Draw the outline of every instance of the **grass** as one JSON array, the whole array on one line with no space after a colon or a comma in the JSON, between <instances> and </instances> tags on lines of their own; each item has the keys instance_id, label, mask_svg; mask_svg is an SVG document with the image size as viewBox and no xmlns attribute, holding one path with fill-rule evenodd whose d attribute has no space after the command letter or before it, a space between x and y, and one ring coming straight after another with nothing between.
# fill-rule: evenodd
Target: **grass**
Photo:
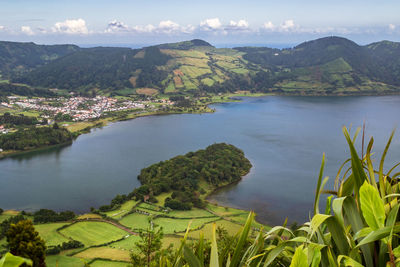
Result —
<instances>
[{"instance_id":1,"label":"grass","mask_svg":"<svg viewBox=\"0 0 400 267\"><path fill-rule=\"evenodd\" d=\"M61 230L60 232L64 235L81 242L86 246L90 246L103 244L109 242L119 239L126 236L126 232L118 228L107 223L101 222L79 222Z\"/></svg>"},{"instance_id":2,"label":"grass","mask_svg":"<svg viewBox=\"0 0 400 267\"><path fill-rule=\"evenodd\" d=\"M175 92L176 90L175 85L174 87L174 82L170 82L166 88L165 91L165 93Z\"/></svg>"},{"instance_id":3,"label":"grass","mask_svg":"<svg viewBox=\"0 0 400 267\"><path fill-rule=\"evenodd\" d=\"M137 202L133 200L126 201L128 202L123 203L119 209L103 213L105 214L109 217L119 220L120 219L125 215L132 210L132 209L137 203Z\"/></svg>"},{"instance_id":4,"label":"grass","mask_svg":"<svg viewBox=\"0 0 400 267\"><path fill-rule=\"evenodd\" d=\"M202 83L208 86L212 86L215 82L213 79L209 78L205 78L201 80Z\"/></svg>"},{"instance_id":5,"label":"grass","mask_svg":"<svg viewBox=\"0 0 400 267\"><path fill-rule=\"evenodd\" d=\"M90 248L83 251L79 253L74 255L75 257L87 259L92 259L97 258L114 260L119 261L129 261L130 259L130 252L126 250L121 250L108 247L97 247L95 248Z\"/></svg>"},{"instance_id":6,"label":"grass","mask_svg":"<svg viewBox=\"0 0 400 267\"><path fill-rule=\"evenodd\" d=\"M67 225L67 223L48 223L50 224L45 224L35 225L35 229L39 232L39 234L45 241L47 246L53 246L60 245L64 242L68 242L69 240L65 237L58 233L56 230L61 227Z\"/></svg>"},{"instance_id":7,"label":"grass","mask_svg":"<svg viewBox=\"0 0 400 267\"><path fill-rule=\"evenodd\" d=\"M216 222L217 227L222 227L226 230L227 230L230 235L234 235L239 232L242 227L241 225L224 220L220 220ZM199 238L200 231L204 233L204 238L209 239L213 238L212 237L212 229L213 223L207 223L202 229L198 230L192 231L189 233L189 237L197 239Z\"/></svg>"},{"instance_id":8,"label":"grass","mask_svg":"<svg viewBox=\"0 0 400 267\"><path fill-rule=\"evenodd\" d=\"M227 207L219 206L212 204L208 204L207 207L211 211L219 216L225 217L223 216L229 216L241 214L245 214L248 215L248 212L241 210Z\"/></svg>"},{"instance_id":9,"label":"grass","mask_svg":"<svg viewBox=\"0 0 400 267\"><path fill-rule=\"evenodd\" d=\"M148 225L149 225L148 220L149 216L137 213L133 213L123 217L120 221L120 223L128 227L135 229L147 229Z\"/></svg>"},{"instance_id":10,"label":"grass","mask_svg":"<svg viewBox=\"0 0 400 267\"><path fill-rule=\"evenodd\" d=\"M157 94L158 92L158 90L157 89L149 88L138 88L140 89L136 89L136 93L138 94L142 94L147 96L151 96Z\"/></svg>"},{"instance_id":11,"label":"grass","mask_svg":"<svg viewBox=\"0 0 400 267\"><path fill-rule=\"evenodd\" d=\"M135 245L135 243L139 241L141 237L132 235L120 241L112 243L112 244L108 245L108 247L109 247L121 250L127 250L131 251L134 249Z\"/></svg>"},{"instance_id":12,"label":"grass","mask_svg":"<svg viewBox=\"0 0 400 267\"><path fill-rule=\"evenodd\" d=\"M180 69L185 75L191 78L195 78L202 75L211 73L211 70L208 68L200 68L200 67L184 65L185 66L181 66Z\"/></svg>"},{"instance_id":13,"label":"grass","mask_svg":"<svg viewBox=\"0 0 400 267\"><path fill-rule=\"evenodd\" d=\"M87 214L80 215L77 219L79 220L92 219L101 219L102 217L100 215L91 213L89 213Z\"/></svg>"},{"instance_id":14,"label":"grass","mask_svg":"<svg viewBox=\"0 0 400 267\"><path fill-rule=\"evenodd\" d=\"M84 261L78 258L66 256L58 255L49 255L51 256L46 256L46 265L50 267L56 266L65 267L79 267L84 266Z\"/></svg>"},{"instance_id":15,"label":"grass","mask_svg":"<svg viewBox=\"0 0 400 267\"><path fill-rule=\"evenodd\" d=\"M90 266L95 267L126 267L127 265L127 263L125 262L114 261L100 260L94 260L90 265Z\"/></svg>"},{"instance_id":16,"label":"grass","mask_svg":"<svg viewBox=\"0 0 400 267\"><path fill-rule=\"evenodd\" d=\"M168 218L164 218L160 217L162 218L156 218L153 222L163 228L165 234L170 234L180 232L184 232L187 228L189 224L190 221L191 223L190 229L196 229L204 225L205 224L218 219L217 217L208 218L190 219L182 219Z\"/></svg>"},{"instance_id":17,"label":"grass","mask_svg":"<svg viewBox=\"0 0 400 267\"><path fill-rule=\"evenodd\" d=\"M156 197L156 198L158 201L157 205L162 206L164 206L165 202L165 200L166 198L171 196L172 193L171 192L169 193L163 193L157 196Z\"/></svg>"},{"instance_id":18,"label":"grass","mask_svg":"<svg viewBox=\"0 0 400 267\"><path fill-rule=\"evenodd\" d=\"M168 216L179 218L191 218L206 217L210 217L214 216L214 215L207 211L202 209L193 208L192 210L184 211L174 210L168 213Z\"/></svg>"}]
</instances>

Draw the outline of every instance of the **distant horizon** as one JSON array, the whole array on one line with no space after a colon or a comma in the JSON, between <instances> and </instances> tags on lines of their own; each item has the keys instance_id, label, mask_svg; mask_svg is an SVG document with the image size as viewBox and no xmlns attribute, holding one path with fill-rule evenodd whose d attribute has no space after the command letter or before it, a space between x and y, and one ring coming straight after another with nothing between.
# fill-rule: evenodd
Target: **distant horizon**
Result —
<instances>
[{"instance_id":1,"label":"distant horizon","mask_svg":"<svg viewBox=\"0 0 400 267\"><path fill-rule=\"evenodd\" d=\"M224 43L220 42L214 43L207 40L208 39L194 38L195 39L199 39L205 41L209 43L216 48L223 48L246 47L265 47L279 49L289 49L301 44L302 43L328 37L335 37L344 38L354 42L359 45L362 46L368 45L372 43L385 41L394 42L400 42L387 39L375 40L368 42L364 42L360 43L349 38L342 36L333 36L329 35L311 39L307 39L302 41L289 43L279 42L261 43L263 42L247 43ZM78 46L82 48L107 47L122 47L134 49L140 49L146 47L168 43L176 43L180 42L194 40L192 39L183 40L166 42L160 42L138 43L132 43L128 42L124 43L78 43L71 42L57 43L46 43L31 41L26 41L0 40L3 42L7 42L34 43L38 45L74 45Z\"/></svg>"}]
</instances>

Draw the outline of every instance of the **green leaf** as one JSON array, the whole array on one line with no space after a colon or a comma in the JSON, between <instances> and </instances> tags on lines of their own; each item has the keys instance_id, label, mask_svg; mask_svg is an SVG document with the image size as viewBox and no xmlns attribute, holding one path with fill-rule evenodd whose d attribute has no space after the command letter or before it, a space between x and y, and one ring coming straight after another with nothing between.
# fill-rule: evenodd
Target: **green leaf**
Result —
<instances>
[{"instance_id":1,"label":"green leaf","mask_svg":"<svg viewBox=\"0 0 400 267\"><path fill-rule=\"evenodd\" d=\"M390 227L384 227L374 231L369 234L363 239L361 241L356 247L359 247L365 244L367 244L384 238L390 235L391 232L398 233L400 230L400 226L395 226L394 228Z\"/></svg>"},{"instance_id":2,"label":"green leaf","mask_svg":"<svg viewBox=\"0 0 400 267\"><path fill-rule=\"evenodd\" d=\"M374 230L384 227L385 217L384 203L380 197L378 190L374 187L366 182L360 187L360 201L362 213L365 220L370 227Z\"/></svg>"},{"instance_id":3,"label":"green leaf","mask_svg":"<svg viewBox=\"0 0 400 267\"><path fill-rule=\"evenodd\" d=\"M323 174L324 167L325 163L325 153L323 153L321 165L318 180L315 194L314 209L314 215L319 213L319 201L321 189L321 185Z\"/></svg>"},{"instance_id":4,"label":"green leaf","mask_svg":"<svg viewBox=\"0 0 400 267\"><path fill-rule=\"evenodd\" d=\"M31 266L32 266L32 262L30 259L22 258L24 257L15 256L8 252L1 260L0 258L0 267L18 267L25 263L26 265Z\"/></svg>"},{"instance_id":5,"label":"green leaf","mask_svg":"<svg viewBox=\"0 0 400 267\"><path fill-rule=\"evenodd\" d=\"M238 267L241 260L241 256L242 250L247 240L249 232L251 228L251 225L253 221L254 217L254 213L250 212L248 216L247 220L241 232L241 234L237 244L234 251L231 262L230 267Z\"/></svg>"},{"instance_id":6,"label":"green leaf","mask_svg":"<svg viewBox=\"0 0 400 267\"><path fill-rule=\"evenodd\" d=\"M186 260L190 267L200 267L202 266L199 260L196 256L192 251L192 250L185 245L183 251L185 261Z\"/></svg>"},{"instance_id":7,"label":"green leaf","mask_svg":"<svg viewBox=\"0 0 400 267\"><path fill-rule=\"evenodd\" d=\"M218 253L218 249L216 239L216 225L217 224L213 223L213 231L211 247L210 263L210 267L219 267Z\"/></svg>"},{"instance_id":8,"label":"green leaf","mask_svg":"<svg viewBox=\"0 0 400 267\"><path fill-rule=\"evenodd\" d=\"M338 264L340 267L343 260L344 260L344 266L347 267L363 267L363 265L349 257L344 255L340 255L339 257L338 255Z\"/></svg>"},{"instance_id":9,"label":"green leaf","mask_svg":"<svg viewBox=\"0 0 400 267\"><path fill-rule=\"evenodd\" d=\"M317 214L312 218L311 225L312 231L311 235L310 239L318 229L321 224L326 220L331 217L331 215L321 214Z\"/></svg>"},{"instance_id":10,"label":"green leaf","mask_svg":"<svg viewBox=\"0 0 400 267\"><path fill-rule=\"evenodd\" d=\"M364 182L367 178L362 166L361 161L357 153L353 143L350 137L346 127L343 127L343 132L348 143L350 149L351 155L351 160L353 179L354 177L355 191L356 195L357 195L360 188Z\"/></svg>"},{"instance_id":11,"label":"green leaf","mask_svg":"<svg viewBox=\"0 0 400 267\"><path fill-rule=\"evenodd\" d=\"M291 262L290 267L304 267L308 266L308 260L307 255L303 249L302 246L298 246L296 250Z\"/></svg>"},{"instance_id":12,"label":"green leaf","mask_svg":"<svg viewBox=\"0 0 400 267\"><path fill-rule=\"evenodd\" d=\"M394 249L393 250L393 254L394 254L396 258L400 258L400 246L399 246Z\"/></svg>"}]
</instances>

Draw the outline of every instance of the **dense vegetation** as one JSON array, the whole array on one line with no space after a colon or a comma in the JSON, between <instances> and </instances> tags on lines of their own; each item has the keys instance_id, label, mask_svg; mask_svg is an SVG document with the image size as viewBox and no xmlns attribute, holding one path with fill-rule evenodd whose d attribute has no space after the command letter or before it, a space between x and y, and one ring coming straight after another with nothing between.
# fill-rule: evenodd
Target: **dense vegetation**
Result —
<instances>
[{"instance_id":1,"label":"dense vegetation","mask_svg":"<svg viewBox=\"0 0 400 267\"><path fill-rule=\"evenodd\" d=\"M34 125L39 123L36 117L32 117L21 115L16 115L18 116L12 115L11 114L7 112L2 115L0 115L0 125L4 124L9 125Z\"/></svg>"},{"instance_id":2,"label":"dense vegetation","mask_svg":"<svg viewBox=\"0 0 400 267\"><path fill-rule=\"evenodd\" d=\"M0 84L0 98L11 95L16 95L32 97L36 96L37 97L53 97L57 94L47 89L39 88L33 88L26 85L16 84L14 84L3 82L1 83ZM4 98L4 100L0 100L6 102L8 98Z\"/></svg>"},{"instance_id":3,"label":"dense vegetation","mask_svg":"<svg viewBox=\"0 0 400 267\"><path fill-rule=\"evenodd\" d=\"M166 73L156 67L165 64L170 57L160 52L157 47L150 47L143 50L143 57L134 57L140 51L127 48L110 48L98 47L96 48L82 49L74 53L53 61L52 63L36 69L23 77L16 78L15 81L49 88L58 88L67 89L71 91L78 89L82 91L89 91L94 88L102 90L115 90L129 88L133 88L130 78L135 75L137 87L149 87L160 86L160 82L166 77Z\"/></svg>"},{"instance_id":4,"label":"dense vegetation","mask_svg":"<svg viewBox=\"0 0 400 267\"><path fill-rule=\"evenodd\" d=\"M16 132L0 135L0 147L4 150L18 150L20 151L38 148L46 146L56 145L61 144L72 142L73 138L72 134L68 130L64 128L60 128L56 125L52 127L34 127L26 129L20 129Z\"/></svg>"},{"instance_id":5,"label":"dense vegetation","mask_svg":"<svg viewBox=\"0 0 400 267\"><path fill-rule=\"evenodd\" d=\"M33 219L34 223L47 223L52 222L67 221L71 220L75 218L75 216L74 212L70 211L63 211L59 213L56 212L52 210L46 209L41 209L33 213Z\"/></svg>"},{"instance_id":6,"label":"dense vegetation","mask_svg":"<svg viewBox=\"0 0 400 267\"><path fill-rule=\"evenodd\" d=\"M231 145L221 143L210 145L205 149L194 152L190 152L185 155L175 157L169 160L160 162L142 170L138 178L142 184L142 186L134 190L132 194L138 199L142 199L146 196L150 197L150 202L156 196L164 192L172 192L172 196L165 200L165 206L173 209L184 210L188 210L193 207L201 207L205 206L199 195L206 192L201 188L200 183L204 182L215 188L240 180L242 176L248 173L251 167L249 160L245 158L243 151Z\"/></svg>"},{"instance_id":7,"label":"dense vegetation","mask_svg":"<svg viewBox=\"0 0 400 267\"><path fill-rule=\"evenodd\" d=\"M0 41L0 73L6 78L12 75L19 75L31 70L39 66L41 66L55 59L79 50L79 47L72 45L37 45L33 43L5 42Z\"/></svg>"},{"instance_id":8,"label":"dense vegetation","mask_svg":"<svg viewBox=\"0 0 400 267\"><path fill-rule=\"evenodd\" d=\"M231 92L238 90L246 90L258 92L271 92L287 94L310 94L314 95L341 94L370 94L395 93L399 91L400 83L400 43L384 41L362 46L344 38L336 37L327 37L303 43L293 48L280 50L264 47L239 47L232 49L218 49L201 40L196 40L155 46L138 49L103 47L81 49L71 46L59 47L64 49L53 57L48 57L33 66L31 62L37 56L32 52L26 52L26 63L21 56L18 66L9 64L14 71L8 71L5 77L13 82L28 84L37 88L54 88L65 89L83 94L93 95L99 92L121 95L135 94L136 90L145 88L156 89L159 93L176 94L192 94ZM0 92L18 91L25 95L46 94L45 89L34 89L20 84L7 87L7 81L0 85ZM8 43L8 49L12 52L2 55L5 61L12 62L20 48L20 43ZM39 50L44 48L37 45ZM21 67L24 71L18 71Z\"/></svg>"}]
</instances>

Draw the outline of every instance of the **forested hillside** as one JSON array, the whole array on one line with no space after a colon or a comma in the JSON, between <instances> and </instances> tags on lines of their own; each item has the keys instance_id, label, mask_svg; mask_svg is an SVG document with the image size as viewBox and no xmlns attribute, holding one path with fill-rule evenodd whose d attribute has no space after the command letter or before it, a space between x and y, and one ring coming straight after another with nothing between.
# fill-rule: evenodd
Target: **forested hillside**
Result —
<instances>
[{"instance_id":1,"label":"forested hillside","mask_svg":"<svg viewBox=\"0 0 400 267\"><path fill-rule=\"evenodd\" d=\"M194 152L190 152L185 155L175 157L171 159L154 164L142 170L138 178L143 185L135 190L131 194L141 201L145 196L150 196L150 201L156 196L162 193L167 193L172 192L171 196L165 200L165 206L173 209L184 210L188 210L193 207L205 207L201 195L206 193L205 189L210 188L216 188L240 180L242 176L248 173L251 167L251 164L242 151L232 145L222 143L210 145L205 149Z\"/></svg>"},{"instance_id":2,"label":"forested hillside","mask_svg":"<svg viewBox=\"0 0 400 267\"><path fill-rule=\"evenodd\" d=\"M32 43L0 43L0 74L14 83L21 83L31 87L44 89L55 88L78 92L115 95L128 95L141 94L144 88L160 94L177 94L196 95L206 93L220 93L244 90L255 92L270 92L284 94L319 95L374 94L398 93L400 86L400 43L384 41L362 46L344 38L336 37L328 37L306 42L289 49L275 49L264 47L240 47L232 49L219 49L202 40L194 40L169 44L165 44L139 49L103 47L91 48L79 48L71 45L57 46L39 46Z\"/></svg>"}]
</instances>

